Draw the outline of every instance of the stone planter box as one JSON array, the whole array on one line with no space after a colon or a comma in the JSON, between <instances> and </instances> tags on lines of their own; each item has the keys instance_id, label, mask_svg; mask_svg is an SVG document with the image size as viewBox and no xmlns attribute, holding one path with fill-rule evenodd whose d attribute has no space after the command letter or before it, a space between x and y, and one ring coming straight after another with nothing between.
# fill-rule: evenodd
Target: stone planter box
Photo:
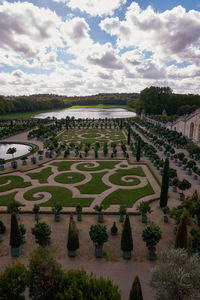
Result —
<instances>
[{"instance_id":1,"label":"stone planter box","mask_svg":"<svg viewBox=\"0 0 200 300\"><path fill-rule=\"evenodd\" d=\"M77 214L77 221L82 221L82 215L81 214Z\"/></svg>"},{"instance_id":2,"label":"stone planter box","mask_svg":"<svg viewBox=\"0 0 200 300\"><path fill-rule=\"evenodd\" d=\"M194 175L194 180L197 180L198 178L198 176L196 175Z\"/></svg>"},{"instance_id":3,"label":"stone planter box","mask_svg":"<svg viewBox=\"0 0 200 300\"><path fill-rule=\"evenodd\" d=\"M17 248L12 248L11 246L11 256L14 256L19 257L22 251L22 246L21 245Z\"/></svg>"},{"instance_id":4,"label":"stone planter box","mask_svg":"<svg viewBox=\"0 0 200 300\"><path fill-rule=\"evenodd\" d=\"M68 248L68 256L71 257L75 257L76 255L76 250L69 250Z\"/></svg>"},{"instance_id":5,"label":"stone planter box","mask_svg":"<svg viewBox=\"0 0 200 300\"><path fill-rule=\"evenodd\" d=\"M157 170L160 170L160 168L161 167L157 166Z\"/></svg>"},{"instance_id":6,"label":"stone planter box","mask_svg":"<svg viewBox=\"0 0 200 300\"><path fill-rule=\"evenodd\" d=\"M36 222L37 221L39 220L39 214L35 214L34 218Z\"/></svg>"},{"instance_id":7,"label":"stone planter box","mask_svg":"<svg viewBox=\"0 0 200 300\"><path fill-rule=\"evenodd\" d=\"M23 166L27 165L27 161L26 160L22 160L22 164Z\"/></svg>"},{"instance_id":8,"label":"stone planter box","mask_svg":"<svg viewBox=\"0 0 200 300\"><path fill-rule=\"evenodd\" d=\"M185 171L186 170L186 166L183 166L183 170Z\"/></svg>"},{"instance_id":9,"label":"stone planter box","mask_svg":"<svg viewBox=\"0 0 200 300\"><path fill-rule=\"evenodd\" d=\"M0 165L0 171L1 171L5 169L4 165Z\"/></svg>"},{"instance_id":10,"label":"stone planter box","mask_svg":"<svg viewBox=\"0 0 200 300\"><path fill-rule=\"evenodd\" d=\"M48 158L50 157L50 152L48 151L46 152L45 153L45 157Z\"/></svg>"},{"instance_id":11,"label":"stone planter box","mask_svg":"<svg viewBox=\"0 0 200 300\"><path fill-rule=\"evenodd\" d=\"M102 258L103 256L103 246L97 245L99 246L95 246L95 257L98 258Z\"/></svg>"},{"instance_id":12,"label":"stone planter box","mask_svg":"<svg viewBox=\"0 0 200 300\"><path fill-rule=\"evenodd\" d=\"M173 186L172 189L173 192L177 192L177 187L175 186Z\"/></svg>"},{"instance_id":13,"label":"stone planter box","mask_svg":"<svg viewBox=\"0 0 200 300\"><path fill-rule=\"evenodd\" d=\"M192 170L187 170L187 175L192 175Z\"/></svg>"},{"instance_id":14,"label":"stone planter box","mask_svg":"<svg viewBox=\"0 0 200 300\"><path fill-rule=\"evenodd\" d=\"M31 160L32 164L36 164L36 157L31 157Z\"/></svg>"},{"instance_id":15,"label":"stone planter box","mask_svg":"<svg viewBox=\"0 0 200 300\"><path fill-rule=\"evenodd\" d=\"M177 163L177 159L176 158L174 162Z\"/></svg>"},{"instance_id":16,"label":"stone planter box","mask_svg":"<svg viewBox=\"0 0 200 300\"><path fill-rule=\"evenodd\" d=\"M12 161L11 163L11 167L14 169L16 169L18 164L17 161Z\"/></svg>"},{"instance_id":17,"label":"stone planter box","mask_svg":"<svg viewBox=\"0 0 200 300\"><path fill-rule=\"evenodd\" d=\"M164 215L163 218L164 223L168 223L168 216Z\"/></svg>"},{"instance_id":18,"label":"stone planter box","mask_svg":"<svg viewBox=\"0 0 200 300\"><path fill-rule=\"evenodd\" d=\"M182 166L182 162L178 162L178 166L181 167Z\"/></svg>"},{"instance_id":19,"label":"stone planter box","mask_svg":"<svg viewBox=\"0 0 200 300\"><path fill-rule=\"evenodd\" d=\"M169 186L172 186L173 183L172 180L169 180L168 182Z\"/></svg>"},{"instance_id":20,"label":"stone planter box","mask_svg":"<svg viewBox=\"0 0 200 300\"><path fill-rule=\"evenodd\" d=\"M169 158L172 160L174 160L174 157L172 156Z\"/></svg>"},{"instance_id":21,"label":"stone planter box","mask_svg":"<svg viewBox=\"0 0 200 300\"><path fill-rule=\"evenodd\" d=\"M131 251L123 251L122 257L125 259L131 259Z\"/></svg>"},{"instance_id":22,"label":"stone planter box","mask_svg":"<svg viewBox=\"0 0 200 300\"><path fill-rule=\"evenodd\" d=\"M43 156L41 154L38 158L40 161L43 160Z\"/></svg>"},{"instance_id":23,"label":"stone planter box","mask_svg":"<svg viewBox=\"0 0 200 300\"><path fill-rule=\"evenodd\" d=\"M57 222L59 222L61 218L61 215L59 214L55 214L54 216L54 220Z\"/></svg>"},{"instance_id":24,"label":"stone planter box","mask_svg":"<svg viewBox=\"0 0 200 300\"><path fill-rule=\"evenodd\" d=\"M120 215L119 218L119 222L124 222L124 215Z\"/></svg>"},{"instance_id":25,"label":"stone planter box","mask_svg":"<svg viewBox=\"0 0 200 300\"><path fill-rule=\"evenodd\" d=\"M179 193L178 195L178 199L181 201L183 201L185 199L185 195L183 193Z\"/></svg>"}]
</instances>

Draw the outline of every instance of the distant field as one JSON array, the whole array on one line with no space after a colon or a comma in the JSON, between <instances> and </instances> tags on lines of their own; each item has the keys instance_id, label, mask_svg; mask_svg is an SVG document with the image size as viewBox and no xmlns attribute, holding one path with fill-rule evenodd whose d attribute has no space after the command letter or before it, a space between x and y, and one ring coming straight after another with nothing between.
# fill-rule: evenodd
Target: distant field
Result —
<instances>
[{"instance_id":1,"label":"distant field","mask_svg":"<svg viewBox=\"0 0 200 300\"><path fill-rule=\"evenodd\" d=\"M61 108L57 109L45 110L40 111L28 112L15 113L0 115L0 119L7 119L11 120L12 119L27 120L33 117L38 114L43 113L54 111L59 111L63 109ZM122 108L131 111L135 112L136 111L132 108L126 105L104 105L98 104L100 105L86 106L73 106L69 108L62 108L64 109L68 109L85 108Z\"/></svg>"}]
</instances>

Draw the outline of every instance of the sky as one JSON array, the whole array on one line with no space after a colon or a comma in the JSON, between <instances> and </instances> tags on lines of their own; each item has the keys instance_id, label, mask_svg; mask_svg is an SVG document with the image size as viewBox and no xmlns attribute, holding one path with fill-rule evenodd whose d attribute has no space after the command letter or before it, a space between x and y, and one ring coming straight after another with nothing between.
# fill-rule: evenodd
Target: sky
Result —
<instances>
[{"instance_id":1,"label":"sky","mask_svg":"<svg viewBox=\"0 0 200 300\"><path fill-rule=\"evenodd\" d=\"M170 0L166 1L156 0L140 0L136 1L124 0L52 0L8 1L0 0L0 95L56 94L69 96L78 95L92 95L100 93L130 93L139 92L149 86L170 86L175 93L185 93L200 94L200 0Z\"/></svg>"}]
</instances>

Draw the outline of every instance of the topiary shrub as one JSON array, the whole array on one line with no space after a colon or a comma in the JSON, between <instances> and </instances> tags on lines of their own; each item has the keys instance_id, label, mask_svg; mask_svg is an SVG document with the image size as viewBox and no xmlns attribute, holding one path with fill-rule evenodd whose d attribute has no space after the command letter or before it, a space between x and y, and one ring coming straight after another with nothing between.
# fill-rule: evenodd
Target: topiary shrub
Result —
<instances>
[{"instance_id":1,"label":"topiary shrub","mask_svg":"<svg viewBox=\"0 0 200 300\"><path fill-rule=\"evenodd\" d=\"M75 251L79 248L79 243L78 230L76 226L76 224L74 220L72 215L71 214L70 219L68 233L68 239L67 246L68 250Z\"/></svg>"}]
</instances>

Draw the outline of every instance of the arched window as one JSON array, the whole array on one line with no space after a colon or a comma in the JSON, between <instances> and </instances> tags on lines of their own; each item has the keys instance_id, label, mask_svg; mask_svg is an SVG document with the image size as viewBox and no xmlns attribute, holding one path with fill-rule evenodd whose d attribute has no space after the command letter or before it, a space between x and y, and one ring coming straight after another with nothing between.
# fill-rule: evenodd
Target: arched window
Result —
<instances>
[{"instance_id":1,"label":"arched window","mask_svg":"<svg viewBox=\"0 0 200 300\"><path fill-rule=\"evenodd\" d=\"M190 129L189 138L193 139L191 138L193 138L194 130L194 124L193 121L190 125Z\"/></svg>"}]
</instances>

